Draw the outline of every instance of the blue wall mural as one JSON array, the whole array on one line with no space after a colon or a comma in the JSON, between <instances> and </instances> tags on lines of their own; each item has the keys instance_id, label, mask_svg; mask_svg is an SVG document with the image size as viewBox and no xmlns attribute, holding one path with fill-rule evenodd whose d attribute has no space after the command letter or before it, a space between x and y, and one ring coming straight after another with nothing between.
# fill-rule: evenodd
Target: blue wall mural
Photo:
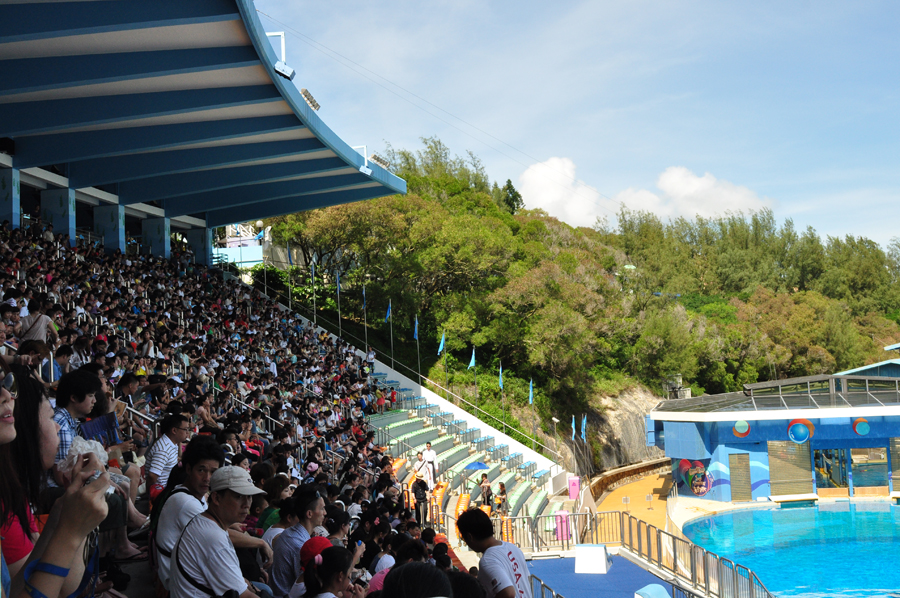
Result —
<instances>
[{"instance_id":1,"label":"blue wall mural","mask_svg":"<svg viewBox=\"0 0 900 598\"><path fill-rule=\"evenodd\" d=\"M825 418L822 419L787 419L764 421L687 422L647 421L654 428L648 438L672 459L672 471L679 495L696 497L718 501L731 501L731 490L729 456L733 454L749 454L752 499L770 497L768 441L792 441L799 444L809 443L811 451L819 449L888 448L890 438L900 436L900 416Z\"/></svg>"}]
</instances>

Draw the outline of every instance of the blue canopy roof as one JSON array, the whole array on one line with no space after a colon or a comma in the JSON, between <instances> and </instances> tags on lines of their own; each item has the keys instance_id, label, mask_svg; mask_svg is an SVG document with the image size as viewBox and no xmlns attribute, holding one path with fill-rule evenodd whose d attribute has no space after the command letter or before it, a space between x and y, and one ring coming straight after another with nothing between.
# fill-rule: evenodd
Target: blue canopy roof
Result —
<instances>
[{"instance_id":1,"label":"blue canopy roof","mask_svg":"<svg viewBox=\"0 0 900 598\"><path fill-rule=\"evenodd\" d=\"M104 186L103 200L131 206L149 206L167 216L213 227L405 192L407 183L370 161L371 175L360 171L367 161L334 133L304 101L295 85L275 72L276 57L251 0L155 0L151 2L100 1L0 4L0 138L12 139L0 144L12 166L22 169L53 166L76 189Z\"/></svg>"}]
</instances>

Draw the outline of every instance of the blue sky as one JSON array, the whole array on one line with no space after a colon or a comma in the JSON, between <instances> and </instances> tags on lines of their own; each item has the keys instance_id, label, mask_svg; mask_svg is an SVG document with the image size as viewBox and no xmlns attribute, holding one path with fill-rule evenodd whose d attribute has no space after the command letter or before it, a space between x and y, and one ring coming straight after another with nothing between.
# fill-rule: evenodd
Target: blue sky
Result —
<instances>
[{"instance_id":1,"label":"blue sky","mask_svg":"<svg viewBox=\"0 0 900 598\"><path fill-rule=\"evenodd\" d=\"M305 37L287 30L287 62L298 71L294 83L311 91L321 105L322 119L351 145L367 144L370 154L390 143L396 148L418 149L420 136L437 136L459 155L470 149L482 159L492 180L515 182L529 207L540 207L574 225L591 225L599 215L613 222L620 202L633 209L650 209L664 218L771 207L779 220L792 217L798 229L811 225L822 235L865 235L885 245L898 233L894 219L900 216L900 4L889 2L844 3L600 2L504 2L446 1L312 2L257 0L256 7ZM315 41L360 65L349 68L316 47ZM260 15L269 32L285 27ZM427 105L410 91L453 115Z\"/></svg>"}]
</instances>

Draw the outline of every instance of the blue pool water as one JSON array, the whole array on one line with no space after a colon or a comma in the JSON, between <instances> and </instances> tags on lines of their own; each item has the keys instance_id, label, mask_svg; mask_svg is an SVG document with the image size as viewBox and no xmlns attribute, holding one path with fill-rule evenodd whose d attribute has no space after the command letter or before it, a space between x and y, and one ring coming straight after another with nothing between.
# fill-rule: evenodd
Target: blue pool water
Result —
<instances>
[{"instance_id":1,"label":"blue pool water","mask_svg":"<svg viewBox=\"0 0 900 598\"><path fill-rule=\"evenodd\" d=\"M769 590L780 597L897 598L900 594L900 568L896 564L900 551L900 508L885 502L842 503L821 504L817 507L778 509L748 509L694 520L684 526L684 533L694 543L746 567L755 573Z\"/></svg>"}]
</instances>

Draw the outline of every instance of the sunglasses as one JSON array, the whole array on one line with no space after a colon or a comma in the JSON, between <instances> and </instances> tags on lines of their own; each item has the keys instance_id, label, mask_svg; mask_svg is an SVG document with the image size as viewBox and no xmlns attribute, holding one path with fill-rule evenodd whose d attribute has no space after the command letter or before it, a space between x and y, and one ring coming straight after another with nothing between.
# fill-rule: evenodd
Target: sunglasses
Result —
<instances>
[{"instance_id":1,"label":"sunglasses","mask_svg":"<svg viewBox=\"0 0 900 598\"><path fill-rule=\"evenodd\" d=\"M3 378L2 385L13 397L17 397L19 392L19 382L16 376L11 371Z\"/></svg>"}]
</instances>

